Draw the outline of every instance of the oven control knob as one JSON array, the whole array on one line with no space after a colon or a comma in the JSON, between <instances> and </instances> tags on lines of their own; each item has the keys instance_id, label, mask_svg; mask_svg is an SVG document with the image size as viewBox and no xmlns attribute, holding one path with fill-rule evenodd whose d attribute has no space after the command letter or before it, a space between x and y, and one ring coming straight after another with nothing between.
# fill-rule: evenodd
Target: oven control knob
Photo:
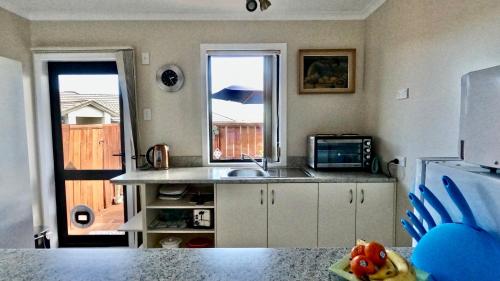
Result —
<instances>
[{"instance_id":1,"label":"oven control knob","mask_svg":"<svg viewBox=\"0 0 500 281\"><path fill-rule=\"evenodd\" d=\"M371 149L369 148L365 148L365 152L370 153L371 151Z\"/></svg>"},{"instance_id":2,"label":"oven control knob","mask_svg":"<svg viewBox=\"0 0 500 281\"><path fill-rule=\"evenodd\" d=\"M370 166L371 165L370 161L366 161L365 164L365 166Z\"/></svg>"},{"instance_id":3,"label":"oven control knob","mask_svg":"<svg viewBox=\"0 0 500 281\"><path fill-rule=\"evenodd\" d=\"M364 142L365 146L370 146L371 145L371 141L366 141Z\"/></svg>"},{"instance_id":4,"label":"oven control knob","mask_svg":"<svg viewBox=\"0 0 500 281\"><path fill-rule=\"evenodd\" d=\"M365 157L366 159L370 159L372 157L370 155L366 155Z\"/></svg>"}]
</instances>

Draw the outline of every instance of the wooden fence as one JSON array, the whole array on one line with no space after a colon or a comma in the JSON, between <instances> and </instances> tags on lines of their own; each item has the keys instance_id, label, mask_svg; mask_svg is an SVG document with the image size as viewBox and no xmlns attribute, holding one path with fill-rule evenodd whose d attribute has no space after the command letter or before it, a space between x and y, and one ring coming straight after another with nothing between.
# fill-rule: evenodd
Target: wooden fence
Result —
<instances>
[{"instance_id":1,"label":"wooden fence","mask_svg":"<svg viewBox=\"0 0 500 281\"><path fill-rule=\"evenodd\" d=\"M230 159L240 159L242 153L250 155L254 157L262 157L263 153L263 123L213 123L214 127L216 127L215 133L213 135L213 144L214 150L218 148L222 153L221 160Z\"/></svg>"},{"instance_id":2,"label":"wooden fence","mask_svg":"<svg viewBox=\"0 0 500 281\"><path fill-rule=\"evenodd\" d=\"M66 170L81 170L122 169L121 157L117 157L112 155L121 153L120 128L119 124L72 125L71 125L63 124L62 126L64 165ZM66 202L68 214L75 205L84 204L88 206L98 215L104 210L113 204L113 197L123 194L121 188L116 190L113 184L106 180L91 180L87 181L66 181L65 185L66 189Z\"/></svg>"}]
</instances>

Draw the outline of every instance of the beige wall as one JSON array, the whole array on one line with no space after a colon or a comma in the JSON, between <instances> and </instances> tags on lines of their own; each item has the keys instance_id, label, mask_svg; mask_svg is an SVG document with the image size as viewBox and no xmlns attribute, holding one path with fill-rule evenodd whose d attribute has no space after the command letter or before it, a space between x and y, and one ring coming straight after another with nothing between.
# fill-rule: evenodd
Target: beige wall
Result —
<instances>
[{"instance_id":1,"label":"beige wall","mask_svg":"<svg viewBox=\"0 0 500 281\"><path fill-rule=\"evenodd\" d=\"M0 8L0 37L2 41L0 45L0 56L9 58L20 61L22 62L25 73L30 73L31 66L30 45L30 22L25 19Z\"/></svg>"},{"instance_id":2,"label":"beige wall","mask_svg":"<svg viewBox=\"0 0 500 281\"><path fill-rule=\"evenodd\" d=\"M365 131L376 136L378 151L386 161L397 155L408 157L407 168L397 171L400 182L398 193L398 222L407 206L406 193L413 189L415 158L425 156L457 156L457 148L460 86L460 77L470 71L500 64L500 5L498 0L389 0L365 21L255 22L168 22L164 21L136 22L32 22L32 46L102 46L133 45L139 52L150 52L152 64L148 66L138 65L139 106L153 108L153 121L140 121L143 148L158 142L166 142L172 145L172 154L179 156L201 156L201 97L199 47L200 43L288 43L288 143L290 156L305 156L305 136L311 133L333 131ZM297 50L301 48L342 48L353 47L358 49L357 94L351 95L299 96L297 92ZM29 65L29 25L26 21L0 10L0 35L4 38L0 50L0 55L17 58ZM172 94L162 93L155 84L154 77L156 69L166 63L178 63L186 74L186 84L180 92ZM396 91L409 87L411 99L400 101L395 100ZM397 241L399 245L409 244L409 240L398 226Z\"/></svg>"},{"instance_id":3,"label":"beige wall","mask_svg":"<svg viewBox=\"0 0 500 281\"><path fill-rule=\"evenodd\" d=\"M31 44L30 22L23 18L0 8L0 56L16 60L22 63L23 73L24 94L26 126L28 141L29 166L30 172L30 185L33 192L32 195L34 199L33 209L34 213L34 225L41 225L41 211L40 192L37 182L37 163L35 153L36 138L34 123L34 99L32 95L31 73L32 75Z\"/></svg>"},{"instance_id":4,"label":"beige wall","mask_svg":"<svg viewBox=\"0 0 500 281\"><path fill-rule=\"evenodd\" d=\"M149 107L153 110L153 121L140 121L140 129L143 149L155 143L165 142L171 145L172 154L176 156L201 156L202 140L201 127L202 121L201 108L200 43L288 43L288 156L304 156L306 151L306 134L335 131L346 132L357 132L362 126L362 108L361 104L365 97L363 92L364 38L365 21L332 21L288 22L284 21L270 22L170 22L166 21L134 22L32 22L32 46L102 46L133 45L139 53L151 52L151 65L143 66L138 60L138 100L140 108ZM357 48L358 62L357 93L353 95L335 95L299 96L297 92L297 54L299 48ZM175 63L180 65L186 77L186 82L182 90L176 93L164 93L155 84L155 72L162 64Z\"/></svg>"},{"instance_id":5,"label":"beige wall","mask_svg":"<svg viewBox=\"0 0 500 281\"><path fill-rule=\"evenodd\" d=\"M417 157L430 156L458 156L457 149L461 76L468 72L500 64L500 2L495 0L461 1L453 0L388 0L383 6L368 18L366 30L366 102L368 113L365 120L368 131L377 136L377 149L387 161L398 155L408 156L408 167L399 171L398 209L397 222L404 215L404 211L408 206L406 193L412 189L415 175L415 161ZM395 99L396 93L403 88L410 88L410 99L399 101ZM408 236L398 227L397 240L399 245L409 242Z\"/></svg>"}]
</instances>

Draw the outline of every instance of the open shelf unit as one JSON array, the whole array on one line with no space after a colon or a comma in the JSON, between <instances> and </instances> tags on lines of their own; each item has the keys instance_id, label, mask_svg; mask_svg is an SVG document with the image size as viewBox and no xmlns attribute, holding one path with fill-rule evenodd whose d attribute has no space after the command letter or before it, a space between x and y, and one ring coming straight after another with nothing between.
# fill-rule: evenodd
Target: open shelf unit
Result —
<instances>
[{"instance_id":1,"label":"open shelf unit","mask_svg":"<svg viewBox=\"0 0 500 281\"><path fill-rule=\"evenodd\" d=\"M167 237L177 237L182 239L181 247L186 247L186 243L192 239L200 237L207 238L213 241L212 248L216 242L215 217L216 212L215 209L215 188L213 184L189 184L188 190L184 196L178 200L158 200L158 190L161 184L142 184L140 188L141 205L143 206L143 211L137 215L143 219L139 223L139 220L135 221L134 226L140 224L143 235L143 248L161 248L159 241ZM207 229L203 228L194 228L189 224L184 228L151 228L150 225L160 214L166 214L179 210L191 214L196 209L203 209L210 210L213 219L212 228ZM191 196L202 194L211 199L203 204L197 204L191 201Z\"/></svg>"},{"instance_id":2,"label":"open shelf unit","mask_svg":"<svg viewBox=\"0 0 500 281\"><path fill-rule=\"evenodd\" d=\"M164 200L157 200L151 203L145 208L150 209L203 209L214 209L214 201L208 202L202 205L198 205L195 203L186 198L182 198L182 199L174 201Z\"/></svg>"},{"instance_id":3,"label":"open shelf unit","mask_svg":"<svg viewBox=\"0 0 500 281\"><path fill-rule=\"evenodd\" d=\"M198 233L215 233L215 230L213 229L198 229L190 228L180 229L176 229L170 228L172 229L148 229L148 233L177 233L175 234L191 233L195 234Z\"/></svg>"},{"instance_id":4,"label":"open shelf unit","mask_svg":"<svg viewBox=\"0 0 500 281\"><path fill-rule=\"evenodd\" d=\"M141 211L131 218L125 223L118 228L119 231L126 231L135 232L139 232L143 231L143 216L142 211Z\"/></svg>"}]
</instances>

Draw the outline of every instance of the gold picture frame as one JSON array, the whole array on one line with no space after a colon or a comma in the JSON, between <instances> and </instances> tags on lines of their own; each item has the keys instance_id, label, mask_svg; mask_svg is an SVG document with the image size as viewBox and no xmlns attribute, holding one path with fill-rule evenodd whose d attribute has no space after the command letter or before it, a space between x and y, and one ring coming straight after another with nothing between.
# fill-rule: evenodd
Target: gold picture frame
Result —
<instances>
[{"instance_id":1,"label":"gold picture frame","mask_svg":"<svg viewBox=\"0 0 500 281\"><path fill-rule=\"evenodd\" d=\"M356 49L301 49L299 52L299 94L326 94L349 93L355 93L356 71Z\"/></svg>"}]
</instances>

